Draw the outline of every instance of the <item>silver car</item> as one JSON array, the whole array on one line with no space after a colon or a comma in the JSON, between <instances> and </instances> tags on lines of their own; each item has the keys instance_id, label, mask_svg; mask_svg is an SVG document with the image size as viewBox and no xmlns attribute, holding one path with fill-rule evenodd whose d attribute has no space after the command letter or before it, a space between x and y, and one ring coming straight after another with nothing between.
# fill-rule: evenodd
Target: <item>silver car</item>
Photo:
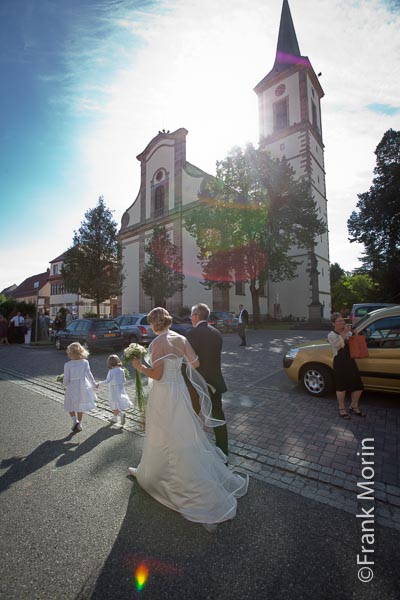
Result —
<instances>
[{"instance_id":1,"label":"silver car","mask_svg":"<svg viewBox=\"0 0 400 600\"><path fill-rule=\"evenodd\" d=\"M122 315L115 318L123 334L124 338L127 343L138 343L143 345L147 345L156 337L147 320L147 314L143 313L136 313L129 315Z\"/></svg>"}]
</instances>

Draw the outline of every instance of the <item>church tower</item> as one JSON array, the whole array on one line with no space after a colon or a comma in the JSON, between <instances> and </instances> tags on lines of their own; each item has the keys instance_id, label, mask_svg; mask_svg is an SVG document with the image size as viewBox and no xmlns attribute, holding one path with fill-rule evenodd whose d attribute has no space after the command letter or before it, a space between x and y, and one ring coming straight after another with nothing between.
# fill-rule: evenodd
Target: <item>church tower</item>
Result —
<instances>
[{"instance_id":1,"label":"church tower","mask_svg":"<svg viewBox=\"0 0 400 600\"><path fill-rule=\"evenodd\" d=\"M296 177L305 179L308 183L320 217L327 223L327 205L325 181L324 154L321 119L321 102L324 92L307 56L301 56L289 6L288 0L283 0L278 40L275 61L272 69L258 84L254 89L258 97L260 138L274 157L281 158L285 156L295 172ZM317 238L313 248L306 249L292 248L290 254L298 263L297 276L294 280L277 283L268 282L268 311L270 315L285 317L289 315L302 319L318 320L322 317L329 318L331 309L329 267L329 251L328 232Z\"/></svg>"}]
</instances>

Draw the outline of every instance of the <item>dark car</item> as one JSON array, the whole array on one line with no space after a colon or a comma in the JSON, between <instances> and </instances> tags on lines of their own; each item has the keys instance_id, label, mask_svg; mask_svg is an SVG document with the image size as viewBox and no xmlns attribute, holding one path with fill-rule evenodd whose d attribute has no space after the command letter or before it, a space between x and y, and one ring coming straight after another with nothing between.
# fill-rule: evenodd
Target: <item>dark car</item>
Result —
<instances>
[{"instance_id":1,"label":"dark car","mask_svg":"<svg viewBox=\"0 0 400 600\"><path fill-rule=\"evenodd\" d=\"M224 333L231 332L237 332L238 328L238 319L234 313L227 311L211 311L209 322L212 323L215 328Z\"/></svg>"},{"instance_id":2,"label":"dark car","mask_svg":"<svg viewBox=\"0 0 400 600\"><path fill-rule=\"evenodd\" d=\"M137 314L125 315L121 315L115 319L119 325L123 334L126 343L138 343L142 345L147 345L156 337L148 322L146 313L135 313Z\"/></svg>"},{"instance_id":3,"label":"dark car","mask_svg":"<svg viewBox=\"0 0 400 600\"><path fill-rule=\"evenodd\" d=\"M78 342L89 351L98 350L110 350L119 351L124 345L124 338L121 330L117 322L112 319L90 318L74 319L65 329L57 331L55 339L55 345L58 350L65 349L71 342Z\"/></svg>"},{"instance_id":4,"label":"dark car","mask_svg":"<svg viewBox=\"0 0 400 600\"><path fill-rule=\"evenodd\" d=\"M190 316L180 317L172 314L172 323L170 327L171 330L184 336L186 336L188 332L192 329L192 324Z\"/></svg>"}]
</instances>

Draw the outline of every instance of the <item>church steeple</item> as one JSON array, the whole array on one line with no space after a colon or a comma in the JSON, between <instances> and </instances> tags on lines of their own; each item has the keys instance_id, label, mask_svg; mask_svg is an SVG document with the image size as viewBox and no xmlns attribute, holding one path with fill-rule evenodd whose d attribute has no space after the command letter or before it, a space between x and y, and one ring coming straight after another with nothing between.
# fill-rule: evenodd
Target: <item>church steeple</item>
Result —
<instances>
[{"instance_id":1,"label":"church steeple","mask_svg":"<svg viewBox=\"0 0 400 600\"><path fill-rule=\"evenodd\" d=\"M301 57L300 51L294 26L288 2L288 0L284 0L282 8L277 48L274 68L286 65L287 64L293 64L297 57Z\"/></svg>"},{"instance_id":2,"label":"church steeple","mask_svg":"<svg viewBox=\"0 0 400 600\"><path fill-rule=\"evenodd\" d=\"M308 57L301 54L289 6L288 0L282 0L282 8L275 59L272 68L254 89L258 98L260 140L264 148L277 158L285 157L293 169L295 177L307 183L320 216L327 222L327 205L325 183L324 156L324 146L322 136L321 101L324 93ZM268 312L272 314L274 296L286 299L281 301L283 313L299 316L308 314L309 318L320 318L323 305L326 317L330 306L329 285L329 250L327 233L315 240L314 245L306 251L300 248L293 248L289 250L298 262L297 278L292 281L279 284L269 281Z\"/></svg>"},{"instance_id":3,"label":"church steeple","mask_svg":"<svg viewBox=\"0 0 400 600\"><path fill-rule=\"evenodd\" d=\"M289 6L288 0L283 0L277 47L274 65L270 72L264 78L253 90L257 93L266 86L264 85L284 71L295 66L312 67L308 57L301 55L299 46Z\"/></svg>"}]
</instances>

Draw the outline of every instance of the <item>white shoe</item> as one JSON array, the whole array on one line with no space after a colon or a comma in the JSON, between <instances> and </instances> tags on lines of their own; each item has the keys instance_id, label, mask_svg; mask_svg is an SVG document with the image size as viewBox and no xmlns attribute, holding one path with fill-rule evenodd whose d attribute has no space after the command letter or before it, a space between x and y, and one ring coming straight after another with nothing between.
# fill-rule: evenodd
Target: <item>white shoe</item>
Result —
<instances>
[{"instance_id":1,"label":"white shoe","mask_svg":"<svg viewBox=\"0 0 400 600\"><path fill-rule=\"evenodd\" d=\"M76 431L77 429L78 421L73 421L72 427L71 429L72 431Z\"/></svg>"},{"instance_id":2,"label":"white shoe","mask_svg":"<svg viewBox=\"0 0 400 600\"><path fill-rule=\"evenodd\" d=\"M82 431L82 426L80 422L77 422L76 426L76 430L78 431Z\"/></svg>"},{"instance_id":3,"label":"white shoe","mask_svg":"<svg viewBox=\"0 0 400 600\"><path fill-rule=\"evenodd\" d=\"M203 527L210 533L215 533L217 529L218 524L212 524L202 523Z\"/></svg>"},{"instance_id":4,"label":"white shoe","mask_svg":"<svg viewBox=\"0 0 400 600\"><path fill-rule=\"evenodd\" d=\"M128 470L129 474L133 476L134 477L138 476L137 475L137 468L129 467Z\"/></svg>"},{"instance_id":5,"label":"white shoe","mask_svg":"<svg viewBox=\"0 0 400 600\"><path fill-rule=\"evenodd\" d=\"M120 415L120 423L122 427L125 424L126 420L126 416L124 412L121 412Z\"/></svg>"},{"instance_id":6,"label":"white shoe","mask_svg":"<svg viewBox=\"0 0 400 600\"><path fill-rule=\"evenodd\" d=\"M118 417L115 415L113 415L113 416L109 418L109 421L112 423L117 423L118 421Z\"/></svg>"}]
</instances>

